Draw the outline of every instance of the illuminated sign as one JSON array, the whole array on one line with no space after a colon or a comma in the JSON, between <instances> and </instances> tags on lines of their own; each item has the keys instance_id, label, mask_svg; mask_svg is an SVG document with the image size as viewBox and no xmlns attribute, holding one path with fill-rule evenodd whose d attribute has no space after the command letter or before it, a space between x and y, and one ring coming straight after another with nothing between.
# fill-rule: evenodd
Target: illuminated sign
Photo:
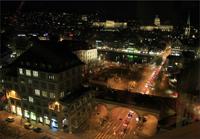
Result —
<instances>
[{"instance_id":1,"label":"illuminated sign","mask_svg":"<svg viewBox=\"0 0 200 139\"><path fill-rule=\"evenodd\" d=\"M69 34L70 37L74 36L72 35L74 34Z\"/></svg>"}]
</instances>

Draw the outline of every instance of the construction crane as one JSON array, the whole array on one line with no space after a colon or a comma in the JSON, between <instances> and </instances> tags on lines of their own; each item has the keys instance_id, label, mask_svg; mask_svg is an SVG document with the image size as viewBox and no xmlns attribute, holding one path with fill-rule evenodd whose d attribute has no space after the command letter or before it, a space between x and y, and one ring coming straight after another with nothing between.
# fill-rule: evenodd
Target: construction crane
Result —
<instances>
[{"instance_id":1,"label":"construction crane","mask_svg":"<svg viewBox=\"0 0 200 139\"><path fill-rule=\"evenodd\" d=\"M12 22L12 26L13 24L13 22L18 19L19 19L20 12L25 2L26 1L22 1L19 6L18 8L13 15ZM18 22L18 21L17 20L17 22Z\"/></svg>"}]
</instances>

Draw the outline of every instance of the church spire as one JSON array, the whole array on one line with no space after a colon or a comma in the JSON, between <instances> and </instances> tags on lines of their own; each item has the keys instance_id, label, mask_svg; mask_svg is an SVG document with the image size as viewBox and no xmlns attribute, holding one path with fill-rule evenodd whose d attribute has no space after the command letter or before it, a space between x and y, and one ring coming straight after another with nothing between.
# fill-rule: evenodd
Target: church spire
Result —
<instances>
[{"instance_id":1,"label":"church spire","mask_svg":"<svg viewBox=\"0 0 200 139\"><path fill-rule=\"evenodd\" d=\"M190 11L189 11L187 23L185 30L185 35L188 40L190 37Z\"/></svg>"},{"instance_id":2,"label":"church spire","mask_svg":"<svg viewBox=\"0 0 200 139\"><path fill-rule=\"evenodd\" d=\"M187 26L190 27L190 11L189 11L187 23Z\"/></svg>"}]
</instances>

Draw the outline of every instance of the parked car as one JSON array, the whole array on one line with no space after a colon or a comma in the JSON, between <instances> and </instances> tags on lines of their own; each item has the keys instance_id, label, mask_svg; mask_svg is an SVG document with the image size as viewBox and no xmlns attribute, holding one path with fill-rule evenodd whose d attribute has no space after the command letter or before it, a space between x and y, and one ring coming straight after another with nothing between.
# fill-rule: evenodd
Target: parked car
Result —
<instances>
[{"instance_id":1,"label":"parked car","mask_svg":"<svg viewBox=\"0 0 200 139\"><path fill-rule=\"evenodd\" d=\"M14 121L14 117L10 116L6 118L5 121L9 122L13 122Z\"/></svg>"},{"instance_id":2,"label":"parked car","mask_svg":"<svg viewBox=\"0 0 200 139\"><path fill-rule=\"evenodd\" d=\"M42 129L38 127L36 127L35 126L34 131L40 133L42 132Z\"/></svg>"},{"instance_id":3,"label":"parked car","mask_svg":"<svg viewBox=\"0 0 200 139\"><path fill-rule=\"evenodd\" d=\"M27 129L33 129L33 126L31 124L27 122L27 123L24 124L24 127Z\"/></svg>"}]
</instances>

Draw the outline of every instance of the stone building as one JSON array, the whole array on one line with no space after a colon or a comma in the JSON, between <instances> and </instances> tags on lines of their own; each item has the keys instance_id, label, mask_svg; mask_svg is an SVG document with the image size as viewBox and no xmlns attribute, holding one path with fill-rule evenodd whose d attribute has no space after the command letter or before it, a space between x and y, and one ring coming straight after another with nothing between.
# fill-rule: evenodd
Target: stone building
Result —
<instances>
[{"instance_id":1,"label":"stone building","mask_svg":"<svg viewBox=\"0 0 200 139\"><path fill-rule=\"evenodd\" d=\"M5 71L4 76L6 94L8 101L8 107L10 112L14 113L23 117L48 126L58 128L58 130L63 130L66 126L69 133L72 133L72 128L77 128L83 121L87 119L92 110L91 103L90 105L91 97L91 89L82 87L82 67L83 63L79 60L77 56L63 46L58 44L59 42L55 43L42 41L34 44L31 48L22 54L12 63L2 68L7 70Z\"/></svg>"},{"instance_id":2,"label":"stone building","mask_svg":"<svg viewBox=\"0 0 200 139\"><path fill-rule=\"evenodd\" d=\"M160 23L160 19L157 15L154 20L154 24L152 25L144 25L140 26L140 29L143 30L152 31L154 29L159 29L163 31L172 31L173 30L173 26L171 25L161 25Z\"/></svg>"}]
</instances>

